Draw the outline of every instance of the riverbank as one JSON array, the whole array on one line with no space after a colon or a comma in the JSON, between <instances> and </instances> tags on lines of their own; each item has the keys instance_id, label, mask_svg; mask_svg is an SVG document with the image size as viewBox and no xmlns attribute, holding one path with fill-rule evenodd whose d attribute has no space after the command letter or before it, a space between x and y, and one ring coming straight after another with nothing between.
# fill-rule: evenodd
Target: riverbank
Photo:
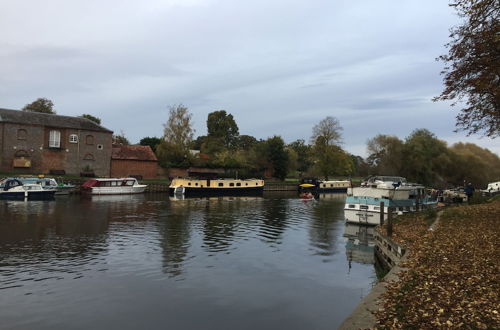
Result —
<instances>
[{"instance_id":1,"label":"riverbank","mask_svg":"<svg viewBox=\"0 0 500 330\"><path fill-rule=\"evenodd\" d=\"M483 329L500 327L500 317L498 307L500 296L500 252L498 245L500 234L500 200L494 200L489 203L474 205L461 205L443 210L440 220L435 226L429 227L429 220L424 213L398 219L394 224L392 239L410 252L398 265L398 279L384 278L384 290L379 295L374 319L375 323L367 327L390 328L476 328ZM380 227L376 230L385 233L385 227Z\"/></svg>"}]
</instances>

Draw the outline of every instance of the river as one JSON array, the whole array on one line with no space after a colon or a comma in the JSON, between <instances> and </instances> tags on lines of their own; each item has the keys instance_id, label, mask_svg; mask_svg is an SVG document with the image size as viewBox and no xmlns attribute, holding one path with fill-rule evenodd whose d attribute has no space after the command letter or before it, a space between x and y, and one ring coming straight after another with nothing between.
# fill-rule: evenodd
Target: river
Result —
<instances>
[{"instance_id":1,"label":"river","mask_svg":"<svg viewBox=\"0 0 500 330\"><path fill-rule=\"evenodd\" d=\"M263 197L173 199L164 194L83 197L78 195L57 197L55 201L0 201L0 329L307 329L334 329L345 319L376 282L372 247L363 244L362 233L366 237L366 229L345 225L343 211L345 195L325 195L318 201L302 201L293 193L265 193Z\"/></svg>"}]
</instances>

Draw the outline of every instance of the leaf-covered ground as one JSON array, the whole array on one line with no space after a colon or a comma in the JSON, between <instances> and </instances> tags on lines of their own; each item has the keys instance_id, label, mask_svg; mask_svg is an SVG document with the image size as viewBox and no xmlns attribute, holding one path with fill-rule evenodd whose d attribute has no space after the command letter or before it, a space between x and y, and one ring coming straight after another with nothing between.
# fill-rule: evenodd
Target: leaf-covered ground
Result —
<instances>
[{"instance_id":1,"label":"leaf-covered ground","mask_svg":"<svg viewBox=\"0 0 500 330\"><path fill-rule=\"evenodd\" d=\"M454 207L444 210L439 223L434 230L430 231L424 214L402 219L394 225L393 238L410 249L410 256L402 266L408 269L402 273L399 282L391 282L376 315L378 328L401 328L428 329L439 328L500 329L500 200L486 204Z\"/></svg>"}]
</instances>

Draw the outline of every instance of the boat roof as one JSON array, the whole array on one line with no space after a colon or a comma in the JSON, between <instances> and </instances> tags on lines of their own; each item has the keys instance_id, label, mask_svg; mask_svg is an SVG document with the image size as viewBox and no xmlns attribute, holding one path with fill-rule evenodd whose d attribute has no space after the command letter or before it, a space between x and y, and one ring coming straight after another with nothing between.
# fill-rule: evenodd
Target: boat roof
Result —
<instances>
[{"instance_id":1,"label":"boat roof","mask_svg":"<svg viewBox=\"0 0 500 330\"><path fill-rule=\"evenodd\" d=\"M90 179L88 180L105 181L117 181L132 180L136 180L137 182L137 179L133 177L127 177L125 178L98 178Z\"/></svg>"}]
</instances>

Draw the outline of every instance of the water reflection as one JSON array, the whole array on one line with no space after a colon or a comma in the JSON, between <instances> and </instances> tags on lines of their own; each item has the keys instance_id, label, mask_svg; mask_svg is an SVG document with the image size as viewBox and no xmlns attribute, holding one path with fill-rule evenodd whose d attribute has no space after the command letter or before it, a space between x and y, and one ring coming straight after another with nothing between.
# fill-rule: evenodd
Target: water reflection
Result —
<instances>
[{"instance_id":1,"label":"water reflection","mask_svg":"<svg viewBox=\"0 0 500 330\"><path fill-rule=\"evenodd\" d=\"M375 260L374 253L374 247L375 243L374 238L374 226L367 226L350 223L346 223L345 228L344 235L346 242L346 254L349 261L354 261L365 264L374 264Z\"/></svg>"},{"instance_id":2,"label":"water reflection","mask_svg":"<svg viewBox=\"0 0 500 330\"><path fill-rule=\"evenodd\" d=\"M169 198L166 194L144 195L66 197L50 202L0 201L0 317L5 328L14 329L36 328L43 329L76 327L91 328L97 324L105 328L156 328L168 326L174 328L285 328L289 329L306 328L324 329L335 328L360 300L360 292L367 292L372 282L373 267L352 254L341 238L350 236L350 227L344 226L343 199L337 195L304 202L294 194L267 194L262 197L189 198L181 199ZM349 261L357 262L348 279L346 272L348 261L342 255L351 253ZM110 309L127 311L118 317ZM362 240L357 229L358 241Z\"/></svg>"}]
</instances>

